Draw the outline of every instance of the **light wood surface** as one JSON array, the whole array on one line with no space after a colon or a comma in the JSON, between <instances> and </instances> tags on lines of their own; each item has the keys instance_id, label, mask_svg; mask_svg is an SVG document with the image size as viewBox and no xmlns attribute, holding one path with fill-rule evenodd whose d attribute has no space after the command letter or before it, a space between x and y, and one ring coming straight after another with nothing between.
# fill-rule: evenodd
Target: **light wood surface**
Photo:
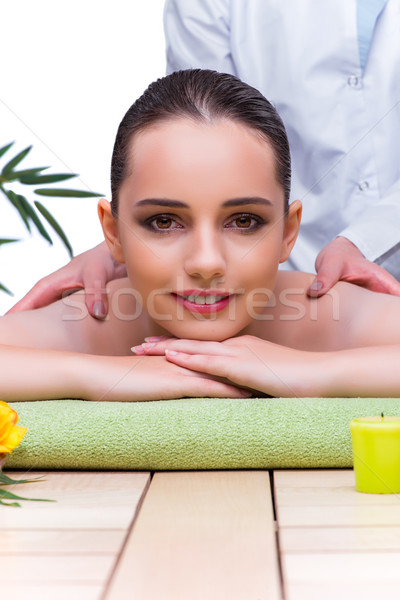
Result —
<instances>
[{"instance_id":1,"label":"light wood surface","mask_svg":"<svg viewBox=\"0 0 400 600\"><path fill-rule=\"evenodd\" d=\"M21 496L51 499L56 502L21 502L21 508L0 506L0 555L2 596L6 597L6 593L15 600L19 598L61 599L92 600L99 599L112 573L142 498L149 484L150 475L146 473L44 472L44 480L6 488ZM31 478L43 473L7 472L13 479Z\"/></svg>"},{"instance_id":2,"label":"light wood surface","mask_svg":"<svg viewBox=\"0 0 400 600\"><path fill-rule=\"evenodd\" d=\"M14 491L22 496L53 499L53 503L23 502L22 508L0 507L0 537L1 597L10 597L14 600L131 600L214 600L338 600L399 599L400 593L400 496L361 494L355 491L353 471L347 470L274 471L271 491L269 471L227 471L154 473L110 472L50 472L39 482L15 486ZM16 478L34 477L41 473L9 473ZM273 500L277 516L274 520Z\"/></svg>"},{"instance_id":3,"label":"light wood surface","mask_svg":"<svg viewBox=\"0 0 400 600\"><path fill-rule=\"evenodd\" d=\"M281 599L272 505L268 472L235 472L222 472L156 473L154 477L114 577L107 600L121 600L132 598L136 600L205 600L277 600Z\"/></svg>"},{"instance_id":4,"label":"light wood surface","mask_svg":"<svg viewBox=\"0 0 400 600\"><path fill-rule=\"evenodd\" d=\"M355 491L353 471L313 471L274 472L274 488L285 595L285 600L325 600L341 598L355 600L359 599L366 600L379 597L396 600L400 597L400 497L396 495L361 494Z\"/></svg>"}]
</instances>

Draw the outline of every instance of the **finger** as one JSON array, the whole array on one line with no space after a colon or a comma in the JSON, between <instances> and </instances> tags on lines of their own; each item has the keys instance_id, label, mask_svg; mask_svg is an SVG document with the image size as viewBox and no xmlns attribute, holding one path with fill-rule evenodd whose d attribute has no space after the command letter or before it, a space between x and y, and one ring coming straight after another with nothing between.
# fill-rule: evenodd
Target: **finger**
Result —
<instances>
[{"instance_id":1,"label":"finger","mask_svg":"<svg viewBox=\"0 0 400 600\"><path fill-rule=\"evenodd\" d=\"M185 353L170 349L166 349L165 354L167 360L175 364L197 372L205 373L213 376L229 378L229 371L226 356L204 355L197 354L195 355Z\"/></svg>"},{"instance_id":2,"label":"finger","mask_svg":"<svg viewBox=\"0 0 400 600\"><path fill-rule=\"evenodd\" d=\"M311 297L320 297L330 290L341 278L341 268L340 261L327 257L316 263L317 273L313 281L307 290L307 294Z\"/></svg>"},{"instance_id":3,"label":"finger","mask_svg":"<svg viewBox=\"0 0 400 600\"><path fill-rule=\"evenodd\" d=\"M85 302L89 312L93 317L102 320L107 316L109 308L108 303L108 296L106 288L106 284L108 280L106 269L102 268L98 268L94 271L88 268L83 275L83 283L85 291Z\"/></svg>"},{"instance_id":4,"label":"finger","mask_svg":"<svg viewBox=\"0 0 400 600\"><path fill-rule=\"evenodd\" d=\"M353 273L350 273L343 277L344 280L364 287L372 291L400 296L400 282L395 279L390 273L381 267L371 262L364 259L362 264L362 268L355 269Z\"/></svg>"},{"instance_id":5,"label":"finger","mask_svg":"<svg viewBox=\"0 0 400 600\"><path fill-rule=\"evenodd\" d=\"M185 392L177 392L188 397L214 397L223 398L227 397L234 398L248 398L252 395L251 391L240 388L214 380L204 378L200 378L196 379L193 379L190 391L187 390L187 383L185 386Z\"/></svg>"},{"instance_id":6,"label":"finger","mask_svg":"<svg viewBox=\"0 0 400 600\"><path fill-rule=\"evenodd\" d=\"M396 296L400 296L400 282L398 281L386 271L380 267L376 267L380 270L377 272L377 276L373 284L373 286L369 288L375 291L393 295Z\"/></svg>"},{"instance_id":7,"label":"finger","mask_svg":"<svg viewBox=\"0 0 400 600\"><path fill-rule=\"evenodd\" d=\"M60 283L54 279L51 284L46 277L36 283L32 289L5 314L7 314L40 308L48 305L62 298L66 293L82 288L82 285L73 280Z\"/></svg>"},{"instance_id":8,"label":"finger","mask_svg":"<svg viewBox=\"0 0 400 600\"><path fill-rule=\"evenodd\" d=\"M166 350L169 349L190 354L199 353L213 355L222 355L233 354L233 350L231 353L219 342L213 342L194 340L187 340L172 338L157 342L146 342L138 346L133 347L131 350L136 354L160 355L165 353Z\"/></svg>"},{"instance_id":9,"label":"finger","mask_svg":"<svg viewBox=\"0 0 400 600\"><path fill-rule=\"evenodd\" d=\"M177 339L171 336L147 336L149 337L145 337L144 340L146 342L158 342L170 340L175 339Z\"/></svg>"}]
</instances>

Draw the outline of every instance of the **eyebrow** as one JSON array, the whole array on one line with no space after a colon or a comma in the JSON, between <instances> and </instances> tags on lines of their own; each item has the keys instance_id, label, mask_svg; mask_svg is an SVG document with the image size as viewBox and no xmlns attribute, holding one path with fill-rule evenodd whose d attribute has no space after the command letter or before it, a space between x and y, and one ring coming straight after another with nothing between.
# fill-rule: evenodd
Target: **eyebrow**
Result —
<instances>
[{"instance_id":1,"label":"eyebrow","mask_svg":"<svg viewBox=\"0 0 400 600\"><path fill-rule=\"evenodd\" d=\"M272 206L274 205L269 199L256 196L254 197L240 197L227 200L222 203L222 207L233 207L254 204ZM136 202L137 207L153 205L154 206L158 206L180 208L190 208L189 205L181 201L171 199L155 198L147 198Z\"/></svg>"}]
</instances>

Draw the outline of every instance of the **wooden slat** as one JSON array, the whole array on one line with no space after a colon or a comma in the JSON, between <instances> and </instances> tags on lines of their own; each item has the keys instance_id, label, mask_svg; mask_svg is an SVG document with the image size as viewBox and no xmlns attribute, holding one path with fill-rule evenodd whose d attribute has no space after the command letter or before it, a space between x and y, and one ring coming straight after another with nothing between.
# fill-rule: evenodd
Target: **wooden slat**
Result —
<instances>
[{"instance_id":1,"label":"wooden slat","mask_svg":"<svg viewBox=\"0 0 400 600\"><path fill-rule=\"evenodd\" d=\"M350 471L290 471L274 473L275 497L285 594L286 600L327 600L341 598L377 598L394 599L399 597L400 580L400 498L395 495L382 495L362 494L355 491L354 473Z\"/></svg>"},{"instance_id":2,"label":"wooden slat","mask_svg":"<svg viewBox=\"0 0 400 600\"><path fill-rule=\"evenodd\" d=\"M35 555L1 556L1 576L8 584L25 582L33 583L52 584L56 583L60 586L69 582L82 583L93 583L102 584L107 579L114 564L115 557L111 555L88 555L84 557L63 554L63 556Z\"/></svg>"},{"instance_id":3,"label":"wooden slat","mask_svg":"<svg viewBox=\"0 0 400 600\"><path fill-rule=\"evenodd\" d=\"M100 600L103 589L103 585L87 585L83 584L79 585L53 585L49 583L45 586L31 582L27 584L17 583L9 585L1 585L2 598L12 598L12 600L94 600Z\"/></svg>"},{"instance_id":4,"label":"wooden slat","mask_svg":"<svg viewBox=\"0 0 400 600\"><path fill-rule=\"evenodd\" d=\"M63 554L67 553L84 554L99 554L103 553L116 555L124 541L126 534L126 529L114 530L83 530L38 530L1 530L0 557L4 555L27 554L43 554L43 552L54 554Z\"/></svg>"},{"instance_id":5,"label":"wooden slat","mask_svg":"<svg viewBox=\"0 0 400 600\"><path fill-rule=\"evenodd\" d=\"M400 585L400 553L373 553L341 554L317 554L299 555L287 554L283 555L283 569L285 581L286 600L320 600L344 598L355 599L371 599L383 598L387 600L398 600Z\"/></svg>"},{"instance_id":6,"label":"wooden slat","mask_svg":"<svg viewBox=\"0 0 400 600\"><path fill-rule=\"evenodd\" d=\"M280 548L281 552L286 553L343 552L387 551L400 550L400 526L376 527L339 527L289 528L283 527L279 530Z\"/></svg>"},{"instance_id":7,"label":"wooden slat","mask_svg":"<svg viewBox=\"0 0 400 600\"><path fill-rule=\"evenodd\" d=\"M121 600L134 598L138 600L198 600L225 600L281 599L273 517L268 472L228 472L194 472L160 473L155 474L107 595L107 600Z\"/></svg>"},{"instance_id":8,"label":"wooden slat","mask_svg":"<svg viewBox=\"0 0 400 600\"><path fill-rule=\"evenodd\" d=\"M282 487L289 487L293 488L300 487L333 487L354 486L354 473L351 469L329 470L331 469L320 470L322 469L304 470L301 469L297 470L290 470L274 471L274 486L276 489Z\"/></svg>"},{"instance_id":9,"label":"wooden slat","mask_svg":"<svg viewBox=\"0 0 400 600\"><path fill-rule=\"evenodd\" d=\"M137 504L149 479L149 475L144 473L114 472L50 472L43 475L45 480L6 488L22 496L51 499L57 502L24 502L23 509L9 509L0 511L0 530L59 529L127 529L132 519L132 507ZM11 477L21 479L39 476L44 473L15 473L8 473Z\"/></svg>"},{"instance_id":10,"label":"wooden slat","mask_svg":"<svg viewBox=\"0 0 400 600\"><path fill-rule=\"evenodd\" d=\"M53 499L57 502L35 502L21 501L21 508L0 507L0 555L2 596L8 591L13 600L20 598L46 598L90 600L99 600L106 584L110 577L141 499L149 485L150 477L148 473L110 472L44 472L44 481L7 487L22 497ZM42 473L11 472L7 474L16 479L32 478Z\"/></svg>"},{"instance_id":11,"label":"wooden slat","mask_svg":"<svg viewBox=\"0 0 400 600\"><path fill-rule=\"evenodd\" d=\"M328 506L279 507L279 512L279 522L281 527L307 527L342 526L354 527L371 526L400 526L400 503L397 505L377 505L337 506L336 507Z\"/></svg>"}]
</instances>

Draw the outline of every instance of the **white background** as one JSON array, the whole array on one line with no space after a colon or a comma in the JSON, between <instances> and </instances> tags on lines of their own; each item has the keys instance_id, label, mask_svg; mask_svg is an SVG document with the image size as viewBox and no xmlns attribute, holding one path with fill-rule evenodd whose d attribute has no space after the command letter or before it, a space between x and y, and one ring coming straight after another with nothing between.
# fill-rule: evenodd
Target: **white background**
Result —
<instances>
[{"instance_id":1,"label":"white background","mask_svg":"<svg viewBox=\"0 0 400 600\"><path fill-rule=\"evenodd\" d=\"M15 140L14 147L0 159L0 168L19 151L30 145L34 148L18 168L50 166L49 172L79 172L80 177L54 186L97 191L109 198L109 165L116 130L124 113L150 82L165 73L165 46L162 23L163 0L37 0L15 0L1 3L0 66L0 147ZM10 308L39 278L69 261L68 253L56 235L48 228L54 243L53 247L37 234L30 236L15 210L1 194L0 199L0 238L21 238L22 242L0 246L0 281L14 292L13 298L0 291L0 315ZM66 233L76 255L103 240L96 212L97 199L72 199L44 198L33 195L33 187L24 186L24 193L28 199L39 199L58 220Z\"/></svg>"}]
</instances>

